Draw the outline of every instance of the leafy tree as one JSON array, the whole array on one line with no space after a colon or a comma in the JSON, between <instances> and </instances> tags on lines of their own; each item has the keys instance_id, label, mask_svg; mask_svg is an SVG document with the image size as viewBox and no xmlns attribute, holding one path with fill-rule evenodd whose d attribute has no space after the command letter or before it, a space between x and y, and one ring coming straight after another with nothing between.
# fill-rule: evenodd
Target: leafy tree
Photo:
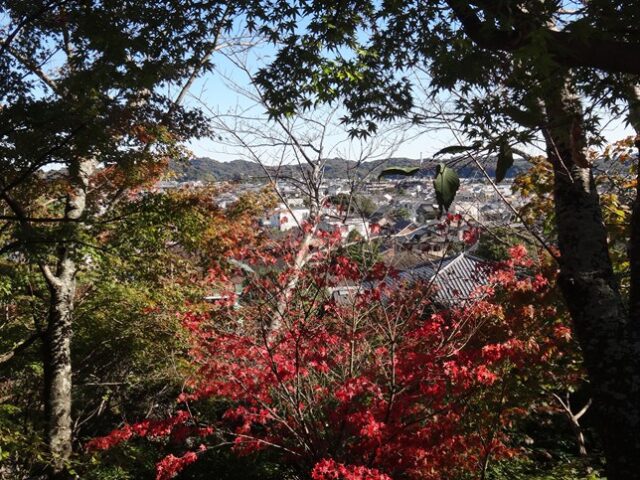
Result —
<instances>
[{"instance_id":1,"label":"leafy tree","mask_svg":"<svg viewBox=\"0 0 640 480\"><path fill-rule=\"evenodd\" d=\"M512 249L509 261L491 273L491 284L478 293L477 301L449 310L437 310L424 292L425 285L401 286L390 281L391 272L380 263L361 271L355 262L341 256L318 257L305 270L281 320L281 327L274 338L264 336L263 318L280 313L273 295L292 271L279 269L248 281L239 311L223 300L212 312L186 314L183 320L193 339L191 357L196 368L185 392L178 397L183 406L171 417L127 425L89 443L88 449L106 449L141 436L165 446L167 456L157 464L157 479L170 478L215 448L230 444L234 453L244 456L269 451L297 478L329 479L450 478L483 478L493 460L508 458L516 453L510 438L512 423L523 413L542 385L574 383L575 379L571 356L560 353L574 351L562 312L555 309L554 265L534 262L522 247ZM371 287L358 290L350 299L335 300L326 290L346 282L358 284L365 280ZM271 249L259 256L269 265L271 254L279 258L282 252ZM165 442L172 438L184 439L184 447L178 450ZM533 276L524 278L516 271L529 270Z\"/></svg>"},{"instance_id":2,"label":"leafy tree","mask_svg":"<svg viewBox=\"0 0 640 480\"><path fill-rule=\"evenodd\" d=\"M110 215L115 206L134 190L150 185L159 178L168 162L186 156L180 142L209 131L203 116L198 110L181 107L182 100L198 74L211 68L211 55L220 47L220 40L241 10L246 12L254 6L251 2L216 2L209 4L160 0L151 2L98 0L92 1L0 1L2 16L0 59L0 195L5 243L0 248L2 254L20 255L38 269L48 289L48 307L36 331L43 343L44 387L47 439L53 476L62 477L72 449L72 427L71 406L72 384L71 341L78 280L105 225L118 219ZM255 28L263 10L247 14Z\"/></svg>"},{"instance_id":3,"label":"leafy tree","mask_svg":"<svg viewBox=\"0 0 640 480\"><path fill-rule=\"evenodd\" d=\"M376 129L377 121L410 114L416 122L428 119L420 109L412 109L411 80L403 74L413 66L428 72L429 95L452 90L458 99L456 116L471 145L456 146L445 153L477 161L477 155L497 154L500 177L513 161L514 145L543 138L553 174L553 198L561 275L559 285L570 310L594 391L594 411L607 458L608 476L614 480L632 477L640 466L640 320L640 227L640 206L634 203L629 240L630 287L628 309L612 267L600 199L593 180L593 163L588 147L598 143L596 110L603 108L614 114L627 113L633 123L638 117L638 64L632 60L640 41L634 22L639 13L637 2L623 1L614 5L606 1L579 3L569 12L563 2L518 0L501 2L449 0L437 2L334 3L306 2L302 9L308 17L308 28L284 40L287 45L258 79L269 92L273 115L311 106L315 102L342 99L348 111L344 121L352 125L354 135L366 135Z\"/></svg>"},{"instance_id":4,"label":"leafy tree","mask_svg":"<svg viewBox=\"0 0 640 480\"><path fill-rule=\"evenodd\" d=\"M366 218L369 218L377 209L377 207L373 200L369 197L364 195L359 195L355 197L356 210L357 208L357 213Z\"/></svg>"},{"instance_id":5,"label":"leafy tree","mask_svg":"<svg viewBox=\"0 0 640 480\"><path fill-rule=\"evenodd\" d=\"M390 213L390 215L393 220L407 220L411 218L411 214L407 208L402 207L394 209Z\"/></svg>"},{"instance_id":6,"label":"leafy tree","mask_svg":"<svg viewBox=\"0 0 640 480\"><path fill-rule=\"evenodd\" d=\"M368 240L362 239L360 235L358 234L351 244L347 245L343 252L346 257L358 264L360 268L365 270L370 268L375 264L381 262L381 257L380 253L382 242L378 239Z\"/></svg>"},{"instance_id":7,"label":"leafy tree","mask_svg":"<svg viewBox=\"0 0 640 480\"><path fill-rule=\"evenodd\" d=\"M261 240L254 223L273 202L268 194L243 195L236 203L223 210L217 206L215 199L219 192L212 189L179 189L166 192L145 192L121 201L112 213L120 220L105 224L93 248L86 253L90 258L78 276L74 310L75 332L72 353L75 365L73 399L75 438L91 437L128 418L138 419L153 414L160 415L170 411L182 384L182 366L187 344L177 314L187 308L202 310L209 308L202 298L213 294L207 280L212 258L232 259L240 243L246 248L255 247ZM11 358L0 363L0 391L7 390L0 413L0 426L3 430L3 463L8 477L18 478L24 469L25 478L38 473L47 459L43 458L42 439L41 361L38 349L30 348L33 342ZM8 352L15 342L33 333L33 320L41 317L47 310L47 291L37 271L24 262L10 258L2 266L7 279L12 279L1 302L11 313L1 324L8 334L0 342L0 352ZM119 466L124 477L126 471L137 479L134 459ZM72 468L85 479L87 465L75 458ZM141 448L136 456L154 458L154 450ZM108 470L94 467L94 474ZM243 243L237 241L237 235L242 235Z\"/></svg>"},{"instance_id":8,"label":"leafy tree","mask_svg":"<svg viewBox=\"0 0 640 480\"><path fill-rule=\"evenodd\" d=\"M637 167L629 150L633 147L633 138L628 138L607 146L600 155L594 177L594 182L598 189L603 192L600 196L600 202L609 245L609 251L614 272L619 281L621 290L625 299L629 297L630 278L629 274L628 241L630 234L630 220L635 194L636 182L634 178ZM513 190L524 202L520 210L521 219L551 242L557 241L553 195L553 172L550 165L541 158L534 158L532 167L529 171L519 175L514 179Z\"/></svg>"},{"instance_id":9,"label":"leafy tree","mask_svg":"<svg viewBox=\"0 0 640 480\"><path fill-rule=\"evenodd\" d=\"M347 236L347 242L350 243L357 243L364 240L361 234L356 230L352 230Z\"/></svg>"},{"instance_id":10,"label":"leafy tree","mask_svg":"<svg viewBox=\"0 0 640 480\"><path fill-rule=\"evenodd\" d=\"M336 207L346 212L368 218L376 211L376 205L369 197L362 195L353 195L345 193L341 193L327 199Z\"/></svg>"},{"instance_id":11,"label":"leafy tree","mask_svg":"<svg viewBox=\"0 0 640 480\"><path fill-rule=\"evenodd\" d=\"M473 254L490 261L505 261L508 257L509 249L522 243L524 237L531 243L535 243L535 239L523 233L516 227L505 226L494 228L485 228L481 230L478 246Z\"/></svg>"}]
</instances>

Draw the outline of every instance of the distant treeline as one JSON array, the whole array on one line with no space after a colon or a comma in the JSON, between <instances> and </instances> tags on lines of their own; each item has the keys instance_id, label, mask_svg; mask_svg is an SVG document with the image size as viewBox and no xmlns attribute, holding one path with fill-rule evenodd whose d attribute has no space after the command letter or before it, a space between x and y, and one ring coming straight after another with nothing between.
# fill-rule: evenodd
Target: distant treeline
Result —
<instances>
[{"instance_id":1,"label":"distant treeline","mask_svg":"<svg viewBox=\"0 0 640 480\"><path fill-rule=\"evenodd\" d=\"M173 163L172 168L176 180L185 181L241 181L264 180L267 176L261 166L254 162L245 160L236 160L224 162L205 157L193 159L188 162ZM325 179L343 179L368 178L375 180L382 169L391 166L400 166L405 167L421 165L419 160L407 158L394 158L358 163L354 161L337 158L326 159L325 170ZM300 169L305 168L298 165L284 165L279 167L267 167L271 176L300 178ZM462 160L452 165L461 177L466 178L483 177L475 164ZM417 175L429 177L433 176L436 166L441 160L425 159L422 162L423 170ZM530 164L523 160L516 160L506 177L512 177L528 168ZM490 176L495 177L495 159L488 158L482 161Z\"/></svg>"}]
</instances>

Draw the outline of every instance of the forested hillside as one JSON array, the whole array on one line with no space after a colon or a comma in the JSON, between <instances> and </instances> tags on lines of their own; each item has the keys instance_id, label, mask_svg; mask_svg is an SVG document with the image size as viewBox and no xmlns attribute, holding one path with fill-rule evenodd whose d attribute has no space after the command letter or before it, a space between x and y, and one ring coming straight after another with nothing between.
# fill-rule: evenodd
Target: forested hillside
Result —
<instances>
[{"instance_id":1,"label":"forested hillside","mask_svg":"<svg viewBox=\"0 0 640 480\"><path fill-rule=\"evenodd\" d=\"M259 180L265 180L267 176L262 166L253 161L245 160L237 160L221 162L208 158L196 158L171 165L172 177L180 181L227 181L240 180L244 181ZM351 160L333 158L324 160L324 176L328 179L377 179L382 170L391 165L405 167L420 166L420 159L398 158L392 158L381 160L374 160L359 163ZM276 167L266 167L273 176L292 176L299 175L300 169L305 170L309 167L291 163ZM460 176L467 178L479 177L482 175L471 161L462 159L458 171ZM439 161L435 159L423 159L422 165L424 169L420 175L425 177L432 176ZM528 167L528 162L519 159L510 170L508 175L511 179L518 173L525 171ZM482 161L490 176L495 176L496 159Z\"/></svg>"}]
</instances>

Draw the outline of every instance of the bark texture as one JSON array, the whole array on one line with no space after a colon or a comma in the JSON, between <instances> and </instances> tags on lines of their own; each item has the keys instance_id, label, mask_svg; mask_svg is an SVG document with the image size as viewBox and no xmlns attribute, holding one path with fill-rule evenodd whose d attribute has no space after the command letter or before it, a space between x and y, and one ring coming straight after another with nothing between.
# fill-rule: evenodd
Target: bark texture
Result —
<instances>
[{"instance_id":1,"label":"bark texture","mask_svg":"<svg viewBox=\"0 0 640 480\"><path fill-rule=\"evenodd\" d=\"M51 296L47 329L44 342L45 354L44 370L45 376L45 400L47 423L47 438L49 451L52 457L51 472L51 478L64 478L66 466L72 453L72 418L71 414L72 394L72 381L71 348L73 300L75 293L75 265L70 261L66 261L57 279L56 285L50 288Z\"/></svg>"},{"instance_id":2,"label":"bark texture","mask_svg":"<svg viewBox=\"0 0 640 480\"><path fill-rule=\"evenodd\" d=\"M73 448L72 429L72 369L71 354L72 324L78 267L77 258L77 242L81 229L81 222L86 210L87 194L90 178L95 169L95 160L79 159L71 163L69 170L70 185L66 200L64 222L64 234L57 248L57 258L55 272L46 264L40 265L50 291L50 302L47 326L44 341L44 370L45 378L44 387L45 411L47 422L47 440L51 461L49 475L51 479L60 480L70 478L68 467Z\"/></svg>"},{"instance_id":3,"label":"bark texture","mask_svg":"<svg viewBox=\"0 0 640 480\"><path fill-rule=\"evenodd\" d=\"M593 397L593 411L597 431L602 441L607 461L607 475L610 480L636 479L640 468L640 397L638 393L638 357L632 341L632 331L626 306L622 300L609 255L607 235L591 168L585 154L585 136L582 129L583 117L579 100L568 88L559 87L545 101L548 125L545 131L548 157L553 163L555 178L554 191L559 250L561 254L559 284L571 315L576 333L583 352L585 365L590 379Z\"/></svg>"}]
</instances>

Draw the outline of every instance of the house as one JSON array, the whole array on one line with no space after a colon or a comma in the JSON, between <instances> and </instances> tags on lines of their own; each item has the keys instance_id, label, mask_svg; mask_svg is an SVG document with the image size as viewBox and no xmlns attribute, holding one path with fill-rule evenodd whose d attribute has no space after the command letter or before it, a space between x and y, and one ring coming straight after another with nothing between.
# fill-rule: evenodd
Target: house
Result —
<instances>
[{"instance_id":1,"label":"house","mask_svg":"<svg viewBox=\"0 0 640 480\"><path fill-rule=\"evenodd\" d=\"M329 232L340 231L341 236L343 239L347 238L352 231L357 232L362 238L369 238L371 235L370 226L370 222L360 217L350 217L346 219L335 218L331 216L327 215L320 221L318 228L323 231Z\"/></svg>"},{"instance_id":2,"label":"house","mask_svg":"<svg viewBox=\"0 0 640 480\"><path fill-rule=\"evenodd\" d=\"M405 282L425 281L435 286L434 300L445 306L458 305L472 299L476 298L476 292L477 288L488 283L487 261L464 252L457 255L426 263L422 265L400 272L398 281Z\"/></svg>"},{"instance_id":3,"label":"house","mask_svg":"<svg viewBox=\"0 0 640 480\"><path fill-rule=\"evenodd\" d=\"M432 261L400 271L397 277L388 277L383 281L391 286L419 282L423 282L433 289L432 297L434 302L444 307L458 306L470 300L477 299L480 294L477 288L488 284L489 278L488 265L487 261L463 252L457 255L443 258L438 261ZM373 284L368 282L361 285L342 285L333 292L335 298L346 301L352 296L363 289L373 288Z\"/></svg>"},{"instance_id":4,"label":"house","mask_svg":"<svg viewBox=\"0 0 640 480\"><path fill-rule=\"evenodd\" d=\"M307 208L287 208L282 203L276 210L272 212L270 216L262 220L263 227L265 226L276 229L280 231L286 231L297 227L310 216L310 210Z\"/></svg>"}]
</instances>

